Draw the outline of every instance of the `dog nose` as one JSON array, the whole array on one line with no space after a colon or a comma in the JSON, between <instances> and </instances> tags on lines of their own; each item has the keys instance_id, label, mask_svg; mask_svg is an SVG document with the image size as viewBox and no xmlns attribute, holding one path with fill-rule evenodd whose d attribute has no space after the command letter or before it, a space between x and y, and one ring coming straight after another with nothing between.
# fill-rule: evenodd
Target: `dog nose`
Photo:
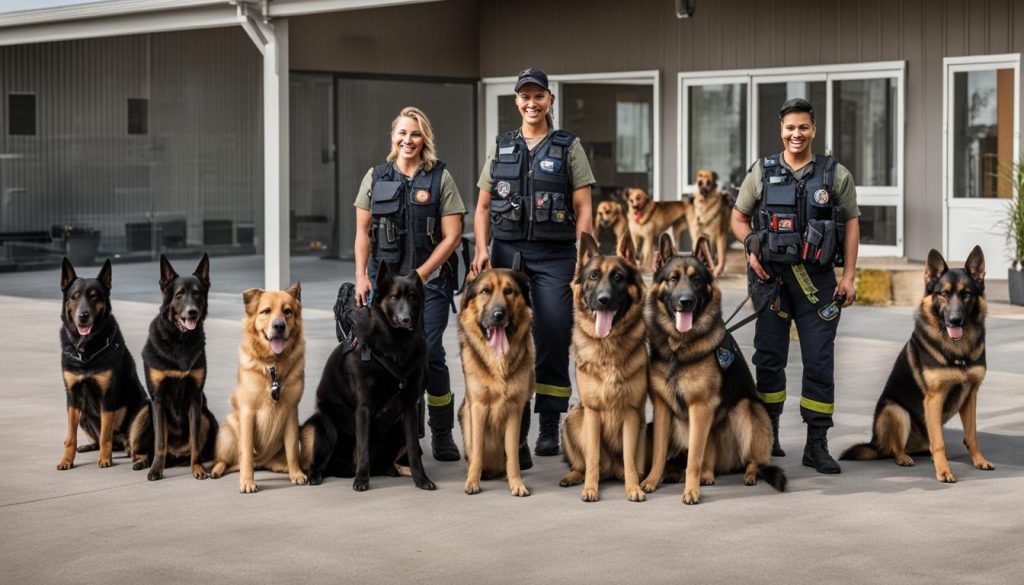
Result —
<instances>
[{"instance_id":1,"label":"dog nose","mask_svg":"<svg viewBox=\"0 0 1024 585\"><path fill-rule=\"evenodd\" d=\"M503 322L506 317L506 312L504 308L495 308L492 313L492 317L494 321L499 322Z\"/></svg>"},{"instance_id":2,"label":"dog nose","mask_svg":"<svg viewBox=\"0 0 1024 585\"><path fill-rule=\"evenodd\" d=\"M401 315L399 316L398 317L398 323L404 326L409 326L411 323L411 317L408 315Z\"/></svg>"},{"instance_id":3,"label":"dog nose","mask_svg":"<svg viewBox=\"0 0 1024 585\"><path fill-rule=\"evenodd\" d=\"M198 317L199 311L195 308L189 308L191 309L187 310L185 314L187 318L193 318L193 319Z\"/></svg>"},{"instance_id":4,"label":"dog nose","mask_svg":"<svg viewBox=\"0 0 1024 585\"><path fill-rule=\"evenodd\" d=\"M90 314L87 310L82 312L78 313L78 318L79 322L83 323L87 322L90 316Z\"/></svg>"},{"instance_id":5,"label":"dog nose","mask_svg":"<svg viewBox=\"0 0 1024 585\"><path fill-rule=\"evenodd\" d=\"M596 299L599 305L603 307L608 305L611 300L611 295L607 292L602 292L598 294L597 299Z\"/></svg>"},{"instance_id":6,"label":"dog nose","mask_svg":"<svg viewBox=\"0 0 1024 585\"><path fill-rule=\"evenodd\" d=\"M282 319L277 319L273 321L272 326L273 330L279 332L284 332L286 329L286 322Z\"/></svg>"},{"instance_id":7,"label":"dog nose","mask_svg":"<svg viewBox=\"0 0 1024 585\"><path fill-rule=\"evenodd\" d=\"M696 298L694 294L689 293L680 295L678 301L679 308L678 310L686 312L692 312L695 306L696 302Z\"/></svg>"}]
</instances>

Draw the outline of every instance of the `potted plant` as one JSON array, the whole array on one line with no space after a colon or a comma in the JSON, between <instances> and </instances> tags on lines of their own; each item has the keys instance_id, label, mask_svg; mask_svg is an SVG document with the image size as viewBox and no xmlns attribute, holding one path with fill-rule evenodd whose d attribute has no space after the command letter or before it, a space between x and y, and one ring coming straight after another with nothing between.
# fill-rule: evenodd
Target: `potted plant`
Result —
<instances>
[{"instance_id":1,"label":"potted plant","mask_svg":"<svg viewBox=\"0 0 1024 585\"><path fill-rule=\"evenodd\" d=\"M1008 271L1008 283L1010 303L1016 305L1024 305L1024 161L1019 161L1013 166L1012 179L1014 198L1007 204L1005 221L1007 230L1006 234L1010 263Z\"/></svg>"}]
</instances>

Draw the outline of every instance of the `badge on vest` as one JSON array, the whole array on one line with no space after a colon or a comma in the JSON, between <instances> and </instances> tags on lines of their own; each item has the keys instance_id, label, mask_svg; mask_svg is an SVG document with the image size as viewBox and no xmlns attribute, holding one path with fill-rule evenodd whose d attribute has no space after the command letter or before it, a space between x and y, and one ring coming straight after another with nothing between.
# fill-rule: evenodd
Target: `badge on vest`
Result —
<instances>
[{"instance_id":1,"label":"badge on vest","mask_svg":"<svg viewBox=\"0 0 1024 585\"><path fill-rule=\"evenodd\" d=\"M546 172L553 173L558 172L560 166L558 161L551 159L544 159L539 162L541 170Z\"/></svg>"},{"instance_id":2,"label":"badge on vest","mask_svg":"<svg viewBox=\"0 0 1024 585\"><path fill-rule=\"evenodd\" d=\"M496 188L497 192L502 198L506 198L509 196L511 187L509 181L498 181Z\"/></svg>"},{"instance_id":3,"label":"badge on vest","mask_svg":"<svg viewBox=\"0 0 1024 585\"><path fill-rule=\"evenodd\" d=\"M735 353L724 347L717 347L717 357L721 370L725 371L731 366L735 359Z\"/></svg>"},{"instance_id":4,"label":"badge on vest","mask_svg":"<svg viewBox=\"0 0 1024 585\"><path fill-rule=\"evenodd\" d=\"M823 320L830 321L838 317L840 313L840 309L834 301L825 305L818 310L819 317Z\"/></svg>"},{"instance_id":5,"label":"badge on vest","mask_svg":"<svg viewBox=\"0 0 1024 585\"><path fill-rule=\"evenodd\" d=\"M415 192L414 196L416 203L421 204L425 204L429 202L430 198L430 191L425 189L420 189Z\"/></svg>"},{"instance_id":6,"label":"badge on vest","mask_svg":"<svg viewBox=\"0 0 1024 585\"><path fill-rule=\"evenodd\" d=\"M821 205L825 205L829 202L830 196L828 191L824 189L819 189L814 192L814 200L817 204Z\"/></svg>"},{"instance_id":7,"label":"badge on vest","mask_svg":"<svg viewBox=\"0 0 1024 585\"><path fill-rule=\"evenodd\" d=\"M545 208L547 204L550 199L550 195L548 193L544 193L537 196L536 203L537 208L541 209Z\"/></svg>"}]
</instances>

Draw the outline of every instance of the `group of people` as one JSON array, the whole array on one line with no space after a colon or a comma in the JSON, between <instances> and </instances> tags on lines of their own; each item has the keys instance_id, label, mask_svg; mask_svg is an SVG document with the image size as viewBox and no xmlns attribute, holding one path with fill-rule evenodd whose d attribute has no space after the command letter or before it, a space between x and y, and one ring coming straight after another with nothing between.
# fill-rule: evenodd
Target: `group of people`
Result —
<instances>
[{"instance_id":1,"label":"group of people","mask_svg":"<svg viewBox=\"0 0 1024 585\"><path fill-rule=\"evenodd\" d=\"M748 274L759 314L756 324L754 361L759 395L769 409L775 435L774 456L785 455L778 442L778 422L786 396L786 377L790 323L795 322L800 336L804 367L800 408L809 432L802 462L822 473L839 473L839 465L828 453L826 435L831 426L834 401L833 348L840 310L855 301L854 279L859 233L855 187L850 172L830 157L811 154L816 130L813 106L801 98L785 102L779 114L783 152L754 162L743 184L731 219L732 230L747 252ZM551 111L555 100L544 71L532 68L521 71L515 84L515 102L522 119L521 127L499 134L482 168L473 227L476 246L469 277L489 267L510 268L517 251L530 281L534 315L533 334L536 350L535 410L541 427L533 453L542 456L558 455L561 415L567 411L571 394L569 355L573 315L571 288L577 261L576 243L583 233L592 234L592 187L596 181L578 136L554 127ZM437 157L433 132L427 116L416 107L405 107L392 123L388 161L367 171L356 196L356 303L368 303L378 264L384 261L394 273L405 274L415 270L426 287L424 321L430 369L425 390L433 457L441 462L459 460L459 451L453 439L454 401L442 338L448 322L458 271L453 257L461 239L466 208L451 174ZM786 241L785 233L804 234L810 221L824 221L823 210L828 210L835 231L846 229L837 254L827 254L825 263ZM533 466L526 440L531 418L529 402L523 410L520 456L522 470ZM837 283L831 257L845 260L843 278Z\"/></svg>"}]
</instances>

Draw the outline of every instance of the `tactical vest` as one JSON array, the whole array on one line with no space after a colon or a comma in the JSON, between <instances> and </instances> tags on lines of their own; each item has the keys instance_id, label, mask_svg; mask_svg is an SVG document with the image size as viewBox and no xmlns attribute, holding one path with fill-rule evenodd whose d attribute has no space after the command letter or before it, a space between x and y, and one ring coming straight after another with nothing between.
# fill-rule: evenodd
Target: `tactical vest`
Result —
<instances>
[{"instance_id":1,"label":"tactical vest","mask_svg":"<svg viewBox=\"0 0 1024 585\"><path fill-rule=\"evenodd\" d=\"M491 169L493 184L490 201L491 233L496 240L576 241L576 219L572 203L572 182L568 165L568 150L577 136L562 129L551 133L531 152L518 129L498 136L495 154Z\"/></svg>"},{"instance_id":2,"label":"tactical vest","mask_svg":"<svg viewBox=\"0 0 1024 585\"><path fill-rule=\"evenodd\" d=\"M829 156L812 156L810 173L800 180L795 179L791 171L782 165L782 154L763 159L762 193L754 219L754 229L760 240L760 261L777 264L802 264L825 267L843 264L843 245L845 226L845 210L836 204L834 187L835 159Z\"/></svg>"},{"instance_id":3,"label":"tactical vest","mask_svg":"<svg viewBox=\"0 0 1024 585\"><path fill-rule=\"evenodd\" d=\"M406 179L395 167L395 163L391 162L373 167L370 210L372 215L371 250L374 262L386 261L393 274L406 274L421 265L431 254L441 239L440 220L441 185L445 164L438 161L429 173L419 168L411 179Z\"/></svg>"}]
</instances>

